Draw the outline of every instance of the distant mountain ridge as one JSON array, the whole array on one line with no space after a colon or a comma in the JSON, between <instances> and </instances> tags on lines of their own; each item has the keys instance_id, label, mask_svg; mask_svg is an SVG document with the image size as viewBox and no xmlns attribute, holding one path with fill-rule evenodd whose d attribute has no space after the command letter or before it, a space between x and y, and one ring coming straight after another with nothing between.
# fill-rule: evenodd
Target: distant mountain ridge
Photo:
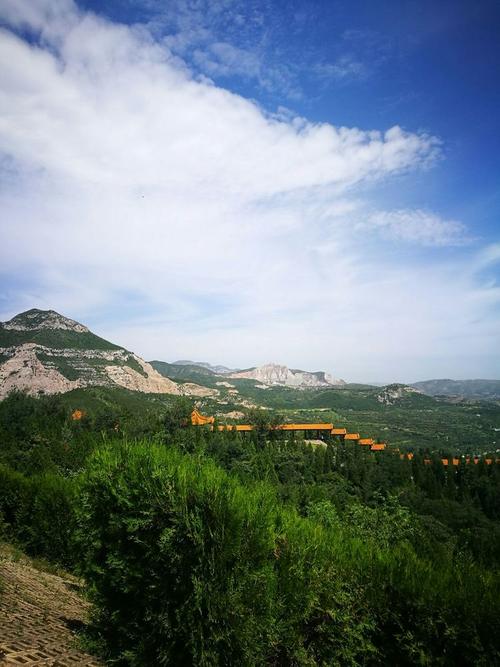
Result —
<instances>
[{"instance_id":1,"label":"distant mountain ridge","mask_svg":"<svg viewBox=\"0 0 500 667\"><path fill-rule=\"evenodd\" d=\"M211 371L216 374L223 374L235 372L239 369L232 369L222 365L213 365L207 362L203 362L187 360L179 360L172 362L172 366L186 366L199 367L207 369Z\"/></svg>"},{"instance_id":2,"label":"distant mountain ridge","mask_svg":"<svg viewBox=\"0 0 500 667\"><path fill-rule=\"evenodd\" d=\"M213 378L217 378L221 376L205 366L188 364L170 363L157 360L153 360L149 362L153 368L159 372L162 376L177 380L185 381L191 379L195 381L201 381Z\"/></svg>"},{"instance_id":3,"label":"distant mountain ridge","mask_svg":"<svg viewBox=\"0 0 500 667\"><path fill-rule=\"evenodd\" d=\"M0 399L16 388L32 394L45 393L60 393L87 386L119 386L139 392L180 394L187 393L206 395L210 390L200 387L185 385L181 387L171 380L162 376L149 364L137 355L94 334L85 326L52 310L31 309L14 317L8 322L0 323Z\"/></svg>"},{"instance_id":4,"label":"distant mountain ridge","mask_svg":"<svg viewBox=\"0 0 500 667\"><path fill-rule=\"evenodd\" d=\"M261 366L231 373L227 375L228 378L237 379L252 379L267 385L278 385L294 387L317 387L342 386L346 384L344 380L335 378L330 374L323 371L305 371L298 369L292 369L284 365L271 363Z\"/></svg>"},{"instance_id":5,"label":"distant mountain ridge","mask_svg":"<svg viewBox=\"0 0 500 667\"><path fill-rule=\"evenodd\" d=\"M487 399L492 400L500 400L500 380L471 379L467 380L436 379L413 383L411 386L428 395L433 396L440 396L457 397L482 400Z\"/></svg>"},{"instance_id":6,"label":"distant mountain ridge","mask_svg":"<svg viewBox=\"0 0 500 667\"><path fill-rule=\"evenodd\" d=\"M194 362L182 360L171 363L154 360L150 364L162 375L178 380L191 379L202 384L206 382L211 386L217 377L224 377L224 379L244 379L253 380L264 386L285 386L298 388L315 387L341 387L346 384L344 380L335 378L324 371L305 371L297 369L291 369L286 366L272 363L259 367L254 367L240 370L230 369L226 366L210 364L206 362Z\"/></svg>"}]
</instances>

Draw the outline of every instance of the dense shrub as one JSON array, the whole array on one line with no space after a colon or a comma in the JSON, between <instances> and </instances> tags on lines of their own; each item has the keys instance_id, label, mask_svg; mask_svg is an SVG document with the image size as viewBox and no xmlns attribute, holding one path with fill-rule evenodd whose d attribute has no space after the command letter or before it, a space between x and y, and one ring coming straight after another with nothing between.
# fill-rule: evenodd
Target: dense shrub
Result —
<instances>
[{"instance_id":1,"label":"dense shrub","mask_svg":"<svg viewBox=\"0 0 500 667\"><path fill-rule=\"evenodd\" d=\"M125 664L262 665L413 665L495 664L499 659L499 579L465 559L461 564L418 556L409 542L416 537L408 522L408 512L391 503L365 519L357 511L341 518L324 502L310 509L310 519L282 506L268 484L243 485L208 460L148 443L103 449L95 454L83 479L79 516L82 568L97 607L96 628L107 647L107 656ZM388 530L400 514L405 520L404 530L393 539Z\"/></svg>"},{"instance_id":2,"label":"dense shrub","mask_svg":"<svg viewBox=\"0 0 500 667\"><path fill-rule=\"evenodd\" d=\"M0 511L3 517L5 537L17 542L31 555L44 557L56 563L69 566L75 562L74 541L75 527L74 512L77 484L75 480L49 474L27 477L0 464Z\"/></svg>"},{"instance_id":3,"label":"dense shrub","mask_svg":"<svg viewBox=\"0 0 500 667\"><path fill-rule=\"evenodd\" d=\"M94 458L84 480L80 514L82 549L85 576L99 610L97 623L113 658L121 658L125 664L257 665L266 663L308 665L355 664L371 651L365 610L359 605L359 591L345 572L340 575L334 551L322 527L279 508L272 488L263 484L246 489L212 463L181 456L177 451L147 445L100 451Z\"/></svg>"}]
</instances>

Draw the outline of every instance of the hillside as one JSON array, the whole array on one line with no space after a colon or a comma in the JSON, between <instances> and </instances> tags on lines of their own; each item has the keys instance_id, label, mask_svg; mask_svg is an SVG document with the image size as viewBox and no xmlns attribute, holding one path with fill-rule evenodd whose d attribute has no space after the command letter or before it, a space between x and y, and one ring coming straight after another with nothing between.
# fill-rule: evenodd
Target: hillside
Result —
<instances>
[{"instance_id":1,"label":"hillside","mask_svg":"<svg viewBox=\"0 0 500 667\"><path fill-rule=\"evenodd\" d=\"M31 309L14 317L8 322L0 323L0 399L16 388L32 394L65 392L88 386L118 386L139 392L156 393L207 395L210 390L192 385L180 387L173 381L160 375L153 367L137 355L92 333L87 327L52 310Z\"/></svg>"},{"instance_id":2,"label":"hillside","mask_svg":"<svg viewBox=\"0 0 500 667\"><path fill-rule=\"evenodd\" d=\"M218 374L214 371L204 366L191 363L171 363L155 360L149 362L153 368L165 377L173 379L178 379L183 381L192 380L196 382L200 380L205 381L209 380L211 378L217 378Z\"/></svg>"},{"instance_id":3,"label":"hillside","mask_svg":"<svg viewBox=\"0 0 500 667\"><path fill-rule=\"evenodd\" d=\"M434 379L426 381L416 382L411 386L426 394L433 396L450 396L470 399L495 400L500 400L500 380L473 379L469 380Z\"/></svg>"}]
</instances>

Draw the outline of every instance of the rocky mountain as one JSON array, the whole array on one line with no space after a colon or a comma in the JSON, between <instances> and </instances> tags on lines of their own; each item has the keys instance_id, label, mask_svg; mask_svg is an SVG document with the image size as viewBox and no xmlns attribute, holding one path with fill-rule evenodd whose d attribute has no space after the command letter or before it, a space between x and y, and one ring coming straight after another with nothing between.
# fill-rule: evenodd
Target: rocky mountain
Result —
<instances>
[{"instance_id":1,"label":"rocky mountain","mask_svg":"<svg viewBox=\"0 0 500 667\"><path fill-rule=\"evenodd\" d=\"M120 386L131 390L149 393L205 395L212 390L187 383L181 386L161 375L149 364L137 355L92 333L87 327L56 312L33 309L16 316L7 322L0 323L0 398L4 397L13 389L25 390L32 394L45 393L59 393L86 386Z\"/></svg>"},{"instance_id":2,"label":"rocky mountain","mask_svg":"<svg viewBox=\"0 0 500 667\"><path fill-rule=\"evenodd\" d=\"M474 379L468 380L432 379L434 380L423 381L412 384L412 386L425 394L432 396L438 396L457 397L469 399L488 400L500 400L500 380L496 380Z\"/></svg>"},{"instance_id":3,"label":"rocky mountain","mask_svg":"<svg viewBox=\"0 0 500 667\"><path fill-rule=\"evenodd\" d=\"M294 387L318 387L341 386L345 385L345 380L337 379L331 375L323 371L310 372L297 369L291 369L286 366L273 363L270 363L265 365L231 373L226 376L233 379L250 379L255 380L265 385L280 385Z\"/></svg>"}]
</instances>

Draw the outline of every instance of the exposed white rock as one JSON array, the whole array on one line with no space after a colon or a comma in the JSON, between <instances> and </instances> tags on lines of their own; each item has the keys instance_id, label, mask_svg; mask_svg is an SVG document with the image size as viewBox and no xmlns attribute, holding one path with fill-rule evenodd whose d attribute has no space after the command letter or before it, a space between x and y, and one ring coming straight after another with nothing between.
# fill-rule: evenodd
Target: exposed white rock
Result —
<instances>
[{"instance_id":1,"label":"exposed white rock","mask_svg":"<svg viewBox=\"0 0 500 667\"><path fill-rule=\"evenodd\" d=\"M410 394L421 394L422 392L410 386L404 385L389 385L382 390L377 396L378 402L387 405L393 405Z\"/></svg>"},{"instance_id":2,"label":"exposed white rock","mask_svg":"<svg viewBox=\"0 0 500 667\"><path fill-rule=\"evenodd\" d=\"M135 355L132 355L135 361L139 364L146 375L141 374L136 370L125 365L112 365L106 366L106 371L110 380L115 383L125 388L146 393L166 393L179 395L182 393L178 385L171 380L159 374L151 365Z\"/></svg>"},{"instance_id":3,"label":"exposed white rock","mask_svg":"<svg viewBox=\"0 0 500 667\"><path fill-rule=\"evenodd\" d=\"M220 413L220 417L226 418L229 419L242 419L245 417L245 413L244 413L240 411L235 410L225 413Z\"/></svg>"},{"instance_id":4,"label":"exposed white rock","mask_svg":"<svg viewBox=\"0 0 500 667\"><path fill-rule=\"evenodd\" d=\"M63 357L69 359L99 359L110 362L117 361L125 362L131 357L137 356L122 348L110 350L99 350L66 348L60 349L52 348L36 343L25 343L24 345L32 346L39 353L53 357ZM11 346L9 347L0 348L0 354L7 356L15 355L20 346Z\"/></svg>"},{"instance_id":5,"label":"exposed white rock","mask_svg":"<svg viewBox=\"0 0 500 667\"><path fill-rule=\"evenodd\" d=\"M184 383L178 385L179 388L182 394L187 396L204 397L214 397L219 395L219 391L213 388L210 388L192 383Z\"/></svg>"},{"instance_id":6,"label":"exposed white rock","mask_svg":"<svg viewBox=\"0 0 500 667\"><path fill-rule=\"evenodd\" d=\"M273 363L270 363L263 366L233 373L228 376L233 379L251 379L256 380L265 385L279 385L295 387L319 387L338 386L346 383L342 380L333 378L333 376L322 371L310 372L295 369L291 369L286 366Z\"/></svg>"},{"instance_id":7,"label":"exposed white rock","mask_svg":"<svg viewBox=\"0 0 500 667\"><path fill-rule=\"evenodd\" d=\"M82 386L81 380L69 380L55 369L44 366L36 356L35 345L27 344L18 348L15 354L0 366L0 398L4 398L9 392L15 389L22 390L33 395L41 393L62 393Z\"/></svg>"},{"instance_id":8,"label":"exposed white rock","mask_svg":"<svg viewBox=\"0 0 500 667\"><path fill-rule=\"evenodd\" d=\"M89 329L85 326L69 318L63 316L54 311L41 311L35 309L14 317L10 321L3 323L4 328L9 330L28 331L46 329L54 329L75 331L81 333L88 333Z\"/></svg>"}]
</instances>

